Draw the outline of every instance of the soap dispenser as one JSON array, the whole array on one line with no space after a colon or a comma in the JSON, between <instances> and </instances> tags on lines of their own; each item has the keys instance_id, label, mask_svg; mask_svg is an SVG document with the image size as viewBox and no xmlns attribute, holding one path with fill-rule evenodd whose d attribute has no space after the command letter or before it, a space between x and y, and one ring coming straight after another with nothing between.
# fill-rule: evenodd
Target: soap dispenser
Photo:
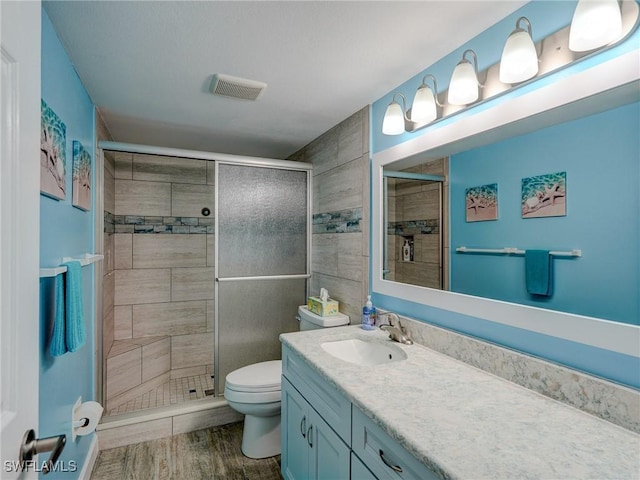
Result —
<instances>
[{"instance_id":1,"label":"soap dispenser","mask_svg":"<svg viewBox=\"0 0 640 480\"><path fill-rule=\"evenodd\" d=\"M403 247L403 261L408 262L411 260L411 248L408 239L405 239Z\"/></svg>"},{"instance_id":2,"label":"soap dispenser","mask_svg":"<svg viewBox=\"0 0 640 480\"><path fill-rule=\"evenodd\" d=\"M368 330L375 330L375 309L371 301L371 295L367 295L367 301L363 308L362 317L361 328Z\"/></svg>"}]
</instances>

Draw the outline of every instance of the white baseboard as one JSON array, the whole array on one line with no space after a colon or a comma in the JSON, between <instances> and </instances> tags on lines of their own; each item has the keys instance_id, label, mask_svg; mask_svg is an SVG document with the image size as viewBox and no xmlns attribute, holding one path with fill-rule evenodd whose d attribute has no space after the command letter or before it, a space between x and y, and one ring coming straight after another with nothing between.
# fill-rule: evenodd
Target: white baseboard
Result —
<instances>
[{"instance_id":1,"label":"white baseboard","mask_svg":"<svg viewBox=\"0 0 640 480\"><path fill-rule=\"evenodd\" d=\"M87 457L82 469L78 478L81 480L90 480L91 474L99 453L98 442L98 438L97 434L93 433L91 443Z\"/></svg>"}]
</instances>

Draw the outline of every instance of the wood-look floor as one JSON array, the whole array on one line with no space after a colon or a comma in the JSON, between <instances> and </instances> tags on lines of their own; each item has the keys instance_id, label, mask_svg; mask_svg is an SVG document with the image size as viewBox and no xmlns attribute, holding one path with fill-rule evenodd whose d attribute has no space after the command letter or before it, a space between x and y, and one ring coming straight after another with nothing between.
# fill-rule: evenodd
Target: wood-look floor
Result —
<instances>
[{"instance_id":1,"label":"wood-look floor","mask_svg":"<svg viewBox=\"0 0 640 480\"><path fill-rule=\"evenodd\" d=\"M249 459L241 454L242 423L236 423L196 431L122 447L104 450L100 452L92 473L91 480L206 480L223 479L238 480L281 480L279 460L279 456L260 460Z\"/></svg>"}]
</instances>

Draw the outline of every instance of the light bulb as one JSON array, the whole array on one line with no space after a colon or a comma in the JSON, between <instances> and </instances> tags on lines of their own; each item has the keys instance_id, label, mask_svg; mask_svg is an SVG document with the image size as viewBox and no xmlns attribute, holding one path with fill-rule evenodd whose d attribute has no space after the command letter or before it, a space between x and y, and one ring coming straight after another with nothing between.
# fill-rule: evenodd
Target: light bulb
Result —
<instances>
[{"instance_id":1,"label":"light bulb","mask_svg":"<svg viewBox=\"0 0 640 480\"><path fill-rule=\"evenodd\" d=\"M395 101L395 95L393 100L387 107L383 121L382 133L388 135L398 135L404 133L404 112L399 103Z\"/></svg>"},{"instance_id":2,"label":"light bulb","mask_svg":"<svg viewBox=\"0 0 640 480\"><path fill-rule=\"evenodd\" d=\"M507 39L502 54L500 66L500 81L504 83L511 84L522 82L535 76L538 72L538 58L536 49L531 34L531 27L529 21L524 17L520 17L516 23L516 28ZM527 23L528 30L521 29L518 25L522 21Z\"/></svg>"},{"instance_id":3,"label":"light bulb","mask_svg":"<svg viewBox=\"0 0 640 480\"><path fill-rule=\"evenodd\" d=\"M569 46L570 50L578 52L593 50L608 44L619 38L622 33L622 20L620 7L617 0L580 0L575 9L570 29L569 40Z\"/></svg>"},{"instance_id":4,"label":"light bulb","mask_svg":"<svg viewBox=\"0 0 640 480\"><path fill-rule=\"evenodd\" d=\"M413 102L411 112L411 120L419 124L429 123L437 118L436 104L433 92L429 86L422 84L417 90Z\"/></svg>"}]
</instances>

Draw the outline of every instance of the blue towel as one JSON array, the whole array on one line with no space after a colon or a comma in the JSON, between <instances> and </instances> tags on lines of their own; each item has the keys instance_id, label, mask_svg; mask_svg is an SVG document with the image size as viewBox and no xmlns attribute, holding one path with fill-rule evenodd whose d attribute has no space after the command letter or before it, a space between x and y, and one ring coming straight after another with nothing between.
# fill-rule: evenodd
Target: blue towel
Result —
<instances>
[{"instance_id":1,"label":"blue towel","mask_svg":"<svg viewBox=\"0 0 640 480\"><path fill-rule=\"evenodd\" d=\"M525 268L526 286L528 293L536 295L547 296L551 296L551 256L548 250L525 250Z\"/></svg>"},{"instance_id":2,"label":"blue towel","mask_svg":"<svg viewBox=\"0 0 640 480\"><path fill-rule=\"evenodd\" d=\"M80 261L71 261L62 264L67 267L66 279L61 275L57 275L55 279L55 309L54 326L50 350L52 356L57 356L76 351L85 344L86 337L83 313L82 273Z\"/></svg>"},{"instance_id":3,"label":"blue towel","mask_svg":"<svg viewBox=\"0 0 640 480\"><path fill-rule=\"evenodd\" d=\"M54 325L50 348L50 352L52 356L60 356L67 352L65 341L65 322L64 287L64 280L62 274L55 276L54 282L55 296L55 306Z\"/></svg>"},{"instance_id":4,"label":"blue towel","mask_svg":"<svg viewBox=\"0 0 640 480\"><path fill-rule=\"evenodd\" d=\"M83 313L82 270L80 262L76 261L72 261L62 264L67 267L66 282L66 333L65 335L66 347L69 352L75 352L85 344L86 337Z\"/></svg>"}]
</instances>

